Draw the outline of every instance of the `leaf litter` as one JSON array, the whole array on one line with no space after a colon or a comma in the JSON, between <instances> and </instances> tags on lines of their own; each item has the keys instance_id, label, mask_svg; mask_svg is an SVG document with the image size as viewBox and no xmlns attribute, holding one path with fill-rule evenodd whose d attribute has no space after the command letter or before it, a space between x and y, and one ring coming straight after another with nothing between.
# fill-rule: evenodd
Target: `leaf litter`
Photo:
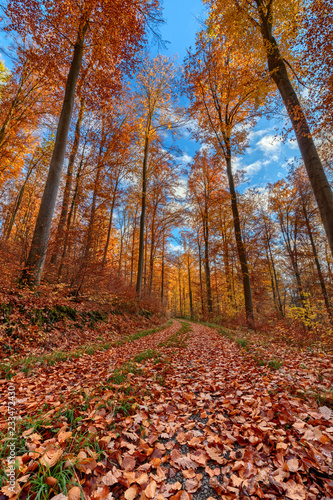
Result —
<instances>
[{"instance_id":1,"label":"leaf litter","mask_svg":"<svg viewBox=\"0 0 333 500\"><path fill-rule=\"evenodd\" d=\"M37 469L46 472L48 482L45 497L59 500L81 498L94 500L133 499L173 500L254 499L327 500L333 496L333 413L330 408L297 396L290 383L290 376L295 376L285 362L282 369L272 370L265 366L259 366L237 345L206 326L192 324L187 329L175 320L172 326L149 336L74 360L69 360L52 367L39 366L29 378L19 372L11 381L16 387L20 414L23 423L27 414L35 415L21 435L25 443L24 453L18 455L17 494L10 495L6 484L2 487L0 500L36 498L32 477ZM73 473L64 490L52 480L52 473L59 464ZM1 381L1 401L5 401L7 381ZM46 401L48 407L39 413Z\"/></svg>"}]
</instances>

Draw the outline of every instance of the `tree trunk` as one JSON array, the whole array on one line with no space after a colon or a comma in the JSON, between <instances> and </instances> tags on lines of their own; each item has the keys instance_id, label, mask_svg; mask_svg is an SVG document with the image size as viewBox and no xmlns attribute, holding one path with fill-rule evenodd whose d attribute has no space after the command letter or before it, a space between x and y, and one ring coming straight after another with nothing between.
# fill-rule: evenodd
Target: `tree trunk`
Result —
<instances>
[{"instance_id":1,"label":"tree trunk","mask_svg":"<svg viewBox=\"0 0 333 500\"><path fill-rule=\"evenodd\" d=\"M209 255L209 233L208 210L207 199L208 195L205 189L205 204L204 211L202 219L203 225L204 249L204 257L205 279L206 283L207 303L208 314L212 314L213 307L212 304L212 294L211 283Z\"/></svg>"},{"instance_id":2,"label":"tree trunk","mask_svg":"<svg viewBox=\"0 0 333 500\"><path fill-rule=\"evenodd\" d=\"M55 144L52 156L48 175L37 219L29 255L24 269L22 275L22 282L26 283L30 286L39 286L42 273L45 261L51 227L54 210L61 177L69 129L74 103L76 85L81 67L84 47L84 39L88 24L86 20L79 32L77 40L75 45L73 57L67 80L64 100L56 134Z\"/></svg>"},{"instance_id":3,"label":"tree trunk","mask_svg":"<svg viewBox=\"0 0 333 500\"><path fill-rule=\"evenodd\" d=\"M25 178L23 185L22 185L18 194L16 198L14 206L8 224L6 225L5 234L5 240L7 241L10 237L15 221L17 213L20 207L23 197L25 191L26 185L34 169L38 164L39 160L40 162L40 157L29 169Z\"/></svg>"},{"instance_id":4,"label":"tree trunk","mask_svg":"<svg viewBox=\"0 0 333 500\"><path fill-rule=\"evenodd\" d=\"M136 289L138 296L139 300L141 299L144 257L144 244L145 222L146 203L147 187L147 168L148 164L149 144L149 138L146 134L145 142L143 163L142 176L142 183L141 206L140 228L139 245L138 270Z\"/></svg>"},{"instance_id":5,"label":"tree trunk","mask_svg":"<svg viewBox=\"0 0 333 500\"><path fill-rule=\"evenodd\" d=\"M180 317L182 317L183 316L182 311L182 297L181 280L181 268L180 261L178 258L178 279L179 297Z\"/></svg>"},{"instance_id":6,"label":"tree trunk","mask_svg":"<svg viewBox=\"0 0 333 500\"><path fill-rule=\"evenodd\" d=\"M188 274L188 280L189 292L190 310L190 317L192 320L194 315L193 312L193 302L192 291L191 276L190 261L189 252L187 256Z\"/></svg>"},{"instance_id":7,"label":"tree trunk","mask_svg":"<svg viewBox=\"0 0 333 500\"><path fill-rule=\"evenodd\" d=\"M199 274L200 288L201 306L202 314L204 317L205 312L204 303L203 291L202 272L202 266L201 247L199 238L199 236L197 240L198 244L198 248L199 264Z\"/></svg>"},{"instance_id":8,"label":"tree trunk","mask_svg":"<svg viewBox=\"0 0 333 500\"><path fill-rule=\"evenodd\" d=\"M136 209L134 219L134 223L132 239L132 243L131 260L131 271L130 280L131 286L133 283L134 265L134 257L135 241L135 237L137 221L137 206Z\"/></svg>"},{"instance_id":9,"label":"tree trunk","mask_svg":"<svg viewBox=\"0 0 333 500\"><path fill-rule=\"evenodd\" d=\"M320 264L316 247L313 236L311 227L310 222L306 208L303 202L303 212L305 219L307 230L309 237L312 249L314 259L317 270L319 280L327 312L329 317L331 321L333 320L332 307L328 295L326 288L325 283Z\"/></svg>"},{"instance_id":10,"label":"tree trunk","mask_svg":"<svg viewBox=\"0 0 333 500\"><path fill-rule=\"evenodd\" d=\"M272 78L277 86L291 121L299 147L318 206L320 214L325 230L332 254L333 254L333 194L315 145L304 113L297 95L289 78L285 62L281 54L276 41L272 33L272 12L265 13L261 4L261 0L256 0L260 19L261 34L266 48L268 67Z\"/></svg>"},{"instance_id":11,"label":"tree trunk","mask_svg":"<svg viewBox=\"0 0 333 500\"><path fill-rule=\"evenodd\" d=\"M66 182L64 191L63 198L62 208L55 239L55 249L51 259L51 264L56 264L59 256L58 250L60 242L63 238L69 208L70 194L72 186L72 180L74 165L77 153L79 147L81 127L83 119L85 107L85 99L81 96L80 103L80 107L77 121L75 131L75 136L73 145L69 160L67 171Z\"/></svg>"},{"instance_id":12,"label":"tree trunk","mask_svg":"<svg viewBox=\"0 0 333 500\"><path fill-rule=\"evenodd\" d=\"M113 193L112 201L111 204L109 221L107 237L105 246L104 251L102 264L105 265L107 261L107 255L111 234L113 218L113 215L116 197L118 185L118 181L117 181L114 188Z\"/></svg>"},{"instance_id":13,"label":"tree trunk","mask_svg":"<svg viewBox=\"0 0 333 500\"><path fill-rule=\"evenodd\" d=\"M230 150L228 152L226 159L227 171L231 200L231 204L233 216L234 229L238 255L241 267L245 303L246 319L248 327L253 329L255 328L251 286L247 261L246 253L242 238L240 221L238 209L237 199L233 176L232 171Z\"/></svg>"},{"instance_id":14,"label":"tree trunk","mask_svg":"<svg viewBox=\"0 0 333 500\"><path fill-rule=\"evenodd\" d=\"M165 262L164 263L165 255L165 238L164 229L163 231L162 250L162 255L161 274L161 302L163 306L164 298L164 280Z\"/></svg>"},{"instance_id":15,"label":"tree trunk","mask_svg":"<svg viewBox=\"0 0 333 500\"><path fill-rule=\"evenodd\" d=\"M149 295L151 298L153 285L154 269L154 265L155 245L155 222L156 208L158 207L154 206L154 211L152 215L151 239L150 255L149 260L149 266L150 270L149 277Z\"/></svg>"},{"instance_id":16,"label":"tree trunk","mask_svg":"<svg viewBox=\"0 0 333 500\"><path fill-rule=\"evenodd\" d=\"M79 190L80 178L81 172L83 165L83 160L84 156L82 153L80 164L77 171L75 187L72 200L71 205L66 223L66 228L64 236L64 242L63 240L61 259L57 274L58 276L58 282L61 276L64 260L66 256L68 246L69 234L73 217L74 209Z\"/></svg>"}]
</instances>

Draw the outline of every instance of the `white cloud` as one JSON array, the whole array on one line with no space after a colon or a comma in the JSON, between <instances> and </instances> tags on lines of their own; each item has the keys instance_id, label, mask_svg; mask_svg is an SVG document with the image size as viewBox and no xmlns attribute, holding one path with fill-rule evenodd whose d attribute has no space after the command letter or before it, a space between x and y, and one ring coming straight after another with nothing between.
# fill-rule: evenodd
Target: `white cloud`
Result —
<instances>
[{"instance_id":1,"label":"white cloud","mask_svg":"<svg viewBox=\"0 0 333 500\"><path fill-rule=\"evenodd\" d=\"M192 157L185 152L184 152L182 156L177 158L177 160L181 163L186 165L186 164L190 163L193 159Z\"/></svg>"},{"instance_id":2,"label":"white cloud","mask_svg":"<svg viewBox=\"0 0 333 500\"><path fill-rule=\"evenodd\" d=\"M187 179L183 178L181 178L175 190L175 196L179 199L185 199L186 195L187 187Z\"/></svg>"},{"instance_id":3,"label":"white cloud","mask_svg":"<svg viewBox=\"0 0 333 500\"><path fill-rule=\"evenodd\" d=\"M262 168L270 163L269 159L264 161L258 160L249 165L245 166L242 167L243 171L250 177L258 173Z\"/></svg>"},{"instance_id":4,"label":"white cloud","mask_svg":"<svg viewBox=\"0 0 333 500\"><path fill-rule=\"evenodd\" d=\"M268 132L272 131L274 129L271 127L267 129L255 130L251 130L248 135L249 140L251 141L258 138L258 137L262 137L264 135Z\"/></svg>"},{"instance_id":5,"label":"white cloud","mask_svg":"<svg viewBox=\"0 0 333 500\"><path fill-rule=\"evenodd\" d=\"M288 145L290 149L293 149L298 150L298 144L296 140L297 139L289 139L288 141Z\"/></svg>"},{"instance_id":6,"label":"white cloud","mask_svg":"<svg viewBox=\"0 0 333 500\"><path fill-rule=\"evenodd\" d=\"M183 249L184 248L180 245L172 244L174 243L169 243L168 246L169 251L177 253L182 251Z\"/></svg>"},{"instance_id":7,"label":"white cloud","mask_svg":"<svg viewBox=\"0 0 333 500\"><path fill-rule=\"evenodd\" d=\"M271 134L268 134L264 136L256 143L257 146L265 155L270 157L271 161L276 161L279 159L279 155L281 150L281 138L275 136Z\"/></svg>"},{"instance_id":8,"label":"white cloud","mask_svg":"<svg viewBox=\"0 0 333 500\"><path fill-rule=\"evenodd\" d=\"M234 175L237 171L243 170L244 166L242 164L242 159L238 157L234 157L233 159L232 157L232 171Z\"/></svg>"}]
</instances>

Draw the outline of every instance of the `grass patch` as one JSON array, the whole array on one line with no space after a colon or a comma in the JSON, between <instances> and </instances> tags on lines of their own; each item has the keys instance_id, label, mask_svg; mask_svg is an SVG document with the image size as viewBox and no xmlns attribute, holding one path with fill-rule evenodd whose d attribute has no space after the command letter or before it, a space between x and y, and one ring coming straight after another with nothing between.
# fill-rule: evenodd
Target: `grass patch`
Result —
<instances>
[{"instance_id":1,"label":"grass patch","mask_svg":"<svg viewBox=\"0 0 333 500\"><path fill-rule=\"evenodd\" d=\"M267 366L272 369L274 370L278 370L283 364L283 361L280 360L276 358L273 358L267 362Z\"/></svg>"},{"instance_id":2,"label":"grass patch","mask_svg":"<svg viewBox=\"0 0 333 500\"><path fill-rule=\"evenodd\" d=\"M178 331L173 334L165 341L159 344L159 347L164 347L169 348L173 347L178 348L185 348L187 344L186 343L188 337L187 333L191 330L191 328L189 324L185 322L183 322L181 327Z\"/></svg>"},{"instance_id":3,"label":"grass patch","mask_svg":"<svg viewBox=\"0 0 333 500\"><path fill-rule=\"evenodd\" d=\"M66 361L69 359L76 359L86 354L92 355L99 351L109 350L112 344L107 342L84 346L74 351L64 352L66 351L54 351L53 353L40 356L29 356L13 360L9 363L4 363L0 364L0 372L1 376L9 380L15 375L17 371L21 371L28 375L36 366L38 364L53 366L58 363Z\"/></svg>"},{"instance_id":4,"label":"grass patch","mask_svg":"<svg viewBox=\"0 0 333 500\"><path fill-rule=\"evenodd\" d=\"M172 320L168 320L167 322L162 325L159 326L152 329L140 331L133 334L129 336L119 340L115 343L116 346L120 346L128 342L132 342L139 339L159 332L171 326L172 324Z\"/></svg>"},{"instance_id":5,"label":"grass patch","mask_svg":"<svg viewBox=\"0 0 333 500\"><path fill-rule=\"evenodd\" d=\"M237 345L243 348L248 349L249 345L248 340L242 337L240 338L236 338L236 341Z\"/></svg>"}]
</instances>

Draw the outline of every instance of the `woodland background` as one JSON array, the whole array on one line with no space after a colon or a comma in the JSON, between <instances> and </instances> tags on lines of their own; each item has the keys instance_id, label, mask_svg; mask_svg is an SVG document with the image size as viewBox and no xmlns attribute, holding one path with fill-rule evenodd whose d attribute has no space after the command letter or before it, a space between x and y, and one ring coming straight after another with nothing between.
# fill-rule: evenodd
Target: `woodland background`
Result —
<instances>
[{"instance_id":1,"label":"woodland background","mask_svg":"<svg viewBox=\"0 0 333 500\"><path fill-rule=\"evenodd\" d=\"M27 294L24 284L41 294L94 300L112 309L133 313L143 310L199 319L208 319L231 326L247 326L304 342L332 347L332 225L332 6L329 0L307 2L254 1L206 2L206 19L183 65L165 56L149 56L147 40L158 39L158 27L162 20L162 10L156 1L129 2L88 0L77 2L11 0L3 9L3 28L13 36L11 71L1 64L0 151L1 285L4 305L9 303L8 293ZM234 164L246 153L249 136L258 120L267 115L282 118L286 141L295 133L304 158L291 165L287 177L262 189L238 189L245 176ZM198 152L186 167L181 161L180 138L189 133L198 141ZM280 83L289 83L289 91Z\"/></svg>"}]
</instances>

